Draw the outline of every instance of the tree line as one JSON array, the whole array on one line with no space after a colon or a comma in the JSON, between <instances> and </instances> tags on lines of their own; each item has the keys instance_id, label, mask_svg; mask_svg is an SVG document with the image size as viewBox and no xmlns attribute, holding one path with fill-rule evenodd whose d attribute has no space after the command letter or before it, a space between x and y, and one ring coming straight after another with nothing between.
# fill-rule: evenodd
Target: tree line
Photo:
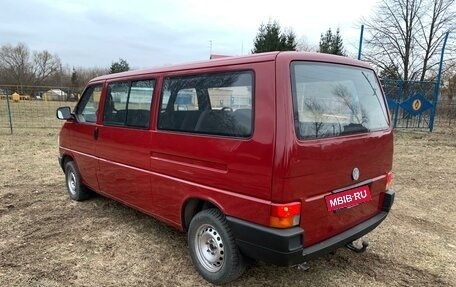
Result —
<instances>
[{"instance_id":1,"label":"tree line","mask_svg":"<svg viewBox=\"0 0 456 287\"><path fill-rule=\"evenodd\" d=\"M451 32L450 37L447 43L445 62L446 81L454 80L456 61L456 47L455 43L456 33L456 15L455 0L380 0L371 17L360 19L360 24L366 25L363 51L363 60L367 61L377 68L381 77L396 80L408 80L431 81L435 80L440 60L440 54L446 32ZM253 53L277 50L288 50L292 51L301 50L302 44L297 43L295 33L290 29L282 31L277 21L269 22L265 25L261 24L254 42ZM330 27L326 32L321 34L319 45L317 52L346 56L341 32L338 28L335 34Z\"/></svg>"},{"instance_id":2,"label":"tree line","mask_svg":"<svg viewBox=\"0 0 456 287\"><path fill-rule=\"evenodd\" d=\"M446 45L444 66L442 82L443 86L442 93L452 100L456 92L456 9L455 0L380 0L370 17L360 19L359 24L364 24L366 29L362 54L364 60L368 62L376 68L382 79L422 81L435 81L437 77L441 51L445 34L449 32L449 38ZM278 22L270 22L265 25L261 25L254 41L253 53L277 50L313 50L303 43L296 43L296 36L292 30L282 31ZM338 28L334 34L330 27L326 32L321 34L319 45L317 52L333 54L345 56L346 55L340 30Z\"/></svg>"},{"instance_id":3,"label":"tree line","mask_svg":"<svg viewBox=\"0 0 456 287\"><path fill-rule=\"evenodd\" d=\"M363 60L367 61L377 68L380 77L396 80L409 80L434 81L436 77L442 42L446 32L450 31L450 38L447 44L444 79L446 91L454 90L448 87L456 84L456 31L456 21L455 0L380 0L370 17L361 19L360 23L365 24L366 30L363 51ZM129 64L123 59L112 63L111 67L103 68L93 68L71 67L63 65L58 55L45 51L31 51L23 42L14 46L7 44L0 47L0 85L54 85L72 87L83 87L88 80L98 75L130 70ZM278 21L270 21L259 26L257 35L254 39L252 53L258 53L270 51L312 51L347 56L342 37L342 32L338 29L329 29L321 34L318 48L313 48L302 40L298 40L292 28L282 29Z\"/></svg>"},{"instance_id":4,"label":"tree line","mask_svg":"<svg viewBox=\"0 0 456 287\"><path fill-rule=\"evenodd\" d=\"M302 40L298 41L294 32L291 28L286 29L282 29L278 21L270 21L266 24L261 24L258 30L258 32L254 40L254 47L251 52L254 53L259 53L273 51L313 51L315 50ZM321 35L318 52L346 56L342 37L338 28L335 34L332 31L330 27L325 33Z\"/></svg>"},{"instance_id":5,"label":"tree line","mask_svg":"<svg viewBox=\"0 0 456 287\"><path fill-rule=\"evenodd\" d=\"M6 44L0 47L0 86L14 86L19 92L28 91L28 87L40 86L55 87L66 87L79 92L86 84L91 79L95 77L110 73L116 73L130 70L129 64L126 60L122 59L113 63L109 68L102 68L94 67L90 68L84 67L71 67L63 65L58 55L52 54L47 50L39 51L31 51L25 43L18 43L15 47L10 44Z\"/></svg>"}]
</instances>

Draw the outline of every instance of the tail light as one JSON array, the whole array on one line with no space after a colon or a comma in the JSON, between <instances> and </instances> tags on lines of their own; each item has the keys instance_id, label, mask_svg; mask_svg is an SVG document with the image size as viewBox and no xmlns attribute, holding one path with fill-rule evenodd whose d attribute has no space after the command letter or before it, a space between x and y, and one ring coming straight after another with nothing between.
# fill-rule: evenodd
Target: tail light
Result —
<instances>
[{"instance_id":1,"label":"tail light","mask_svg":"<svg viewBox=\"0 0 456 287\"><path fill-rule=\"evenodd\" d=\"M291 202L293 203L279 204L271 204L270 223L270 227L281 228L287 228L299 225L300 220L301 208L301 203L297 202Z\"/></svg>"},{"instance_id":2,"label":"tail light","mask_svg":"<svg viewBox=\"0 0 456 287\"><path fill-rule=\"evenodd\" d=\"M393 180L393 174L391 171L387 173L386 178L386 190L389 190L391 188Z\"/></svg>"}]
</instances>

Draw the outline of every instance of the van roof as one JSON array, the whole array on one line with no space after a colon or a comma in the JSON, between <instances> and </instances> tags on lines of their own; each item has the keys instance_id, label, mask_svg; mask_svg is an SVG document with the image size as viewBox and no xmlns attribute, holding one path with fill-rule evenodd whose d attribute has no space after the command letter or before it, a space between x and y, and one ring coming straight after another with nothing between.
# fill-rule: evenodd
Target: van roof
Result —
<instances>
[{"instance_id":1,"label":"van roof","mask_svg":"<svg viewBox=\"0 0 456 287\"><path fill-rule=\"evenodd\" d=\"M207 68L237 64L245 64L257 62L275 61L273 60L282 61L303 60L307 61L326 62L345 64L346 65L359 66L371 69L371 68L367 63L346 57L338 56L329 54L309 52L295 52L289 51L277 52L270 52L254 54L242 56L225 57L202 61L183 64L158 67L147 69L130 71L100 76L93 79L90 82L119 78L132 77L148 74L160 73L176 71L180 71L203 68Z\"/></svg>"}]
</instances>

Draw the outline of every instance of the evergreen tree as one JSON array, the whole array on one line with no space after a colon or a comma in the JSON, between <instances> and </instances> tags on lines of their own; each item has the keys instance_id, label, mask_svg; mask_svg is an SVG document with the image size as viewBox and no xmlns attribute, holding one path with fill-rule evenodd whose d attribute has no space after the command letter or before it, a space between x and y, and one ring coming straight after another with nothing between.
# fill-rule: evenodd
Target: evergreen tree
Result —
<instances>
[{"instance_id":1,"label":"evergreen tree","mask_svg":"<svg viewBox=\"0 0 456 287\"><path fill-rule=\"evenodd\" d=\"M345 56L345 51L343 44L343 40L340 34L340 30L338 28L335 35L334 33L333 35L331 28L329 28L325 34L321 34L320 42L319 45L320 47L319 52L322 53L332 54L336 55Z\"/></svg>"},{"instance_id":2,"label":"evergreen tree","mask_svg":"<svg viewBox=\"0 0 456 287\"><path fill-rule=\"evenodd\" d=\"M71 83L72 87L73 87L77 86L78 76L78 74L75 68L73 66L71 77Z\"/></svg>"},{"instance_id":3,"label":"evergreen tree","mask_svg":"<svg viewBox=\"0 0 456 287\"><path fill-rule=\"evenodd\" d=\"M129 65L127 61L121 58L120 58L118 62L113 62L110 68L110 74L122 72L127 71L131 70L130 69Z\"/></svg>"},{"instance_id":4,"label":"evergreen tree","mask_svg":"<svg viewBox=\"0 0 456 287\"><path fill-rule=\"evenodd\" d=\"M343 56L345 56L343 41L342 36L341 38L339 27L336 32L336 34L333 38L332 49L332 54Z\"/></svg>"},{"instance_id":5,"label":"evergreen tree","mask_svg":"<svg viewBox=\"0 0 456 287\"><path fill-rule=\"evenodd\" d=\"M295 33L291 30L289 30L289 31L285 33L286 42L284 46L282 46L287 48L284 50L296 51L297 49L297 44L296 37ZM283 33L282 36L283 38Z\"/></svg>"},{"instance_id":6,"label":"evergreen tree","mask_svg":"<svg viewBox=\"0 0 456 287\"><path fill-rule=\"evenodd\" d=\"M332 32L330 27L325 34L326 35L321 34L320 42L319 45L320 47L319 52L322 53L326 53L331 54L331 50L333 38Z\"/></svg>"},{"instance_id":7,"label":"evergreen tree","mask_svg":"<svg viewBox=\"0 0 456 287\"><path fill-rule=\"evenodd\" d=\"M272 51L296 51L297 47L296 36L292 30L290 30L287 32L282 32L279 23L276 21L273 22L269 21L267 25L261 24L261 25L254 41L254 47L251 53L258 53Z\"/></svg>"}]
</instances>

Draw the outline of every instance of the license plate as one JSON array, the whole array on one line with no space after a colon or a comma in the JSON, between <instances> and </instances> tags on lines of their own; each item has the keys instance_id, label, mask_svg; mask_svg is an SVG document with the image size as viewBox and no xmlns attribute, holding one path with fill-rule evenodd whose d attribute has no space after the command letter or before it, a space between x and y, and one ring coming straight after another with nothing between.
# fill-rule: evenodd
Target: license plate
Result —
<instances>
[{"instance_id":1,"label":"license plate","mask_svg":"<svg viewBox=\"0 0 456 287\"><path fill-rule=\"evenodd\" d=\"M325 198L328 211L331 211L352 206L357 205L361 203L366 202L371 200L371 194L368 186L367 185L334 194L326 196Z\"/></svg>"}]
</instances>

